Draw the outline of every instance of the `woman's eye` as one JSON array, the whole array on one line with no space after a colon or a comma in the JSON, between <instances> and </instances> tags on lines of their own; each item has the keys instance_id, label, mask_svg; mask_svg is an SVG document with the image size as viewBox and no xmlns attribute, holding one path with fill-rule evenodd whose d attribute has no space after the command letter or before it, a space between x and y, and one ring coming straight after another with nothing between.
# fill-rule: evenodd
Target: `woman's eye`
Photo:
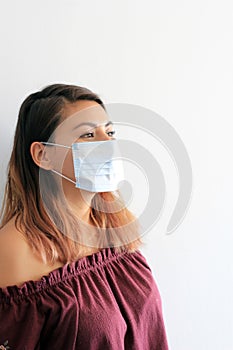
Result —
<instances>
[{"instance_id":1,"label":"woman's eye","mask_svg":"<svg viewBox=\"0 0 233 350\"><path fill-rule=\"evenodd\" d=\"M84 134L79 137L86 138L90 136L93 137L93 132L89 132L89 133Z\"/></svg>"},{"instance_id":2,"label":"woman's eye","mask_svg":"<svg viewBox=\"0 0 233 350\"><path fill-rule=\"evenodd\" d=\"M114 135L116 131L110 131L106 133L110 136L113 136Z\"/></svg>"}]
</instances>

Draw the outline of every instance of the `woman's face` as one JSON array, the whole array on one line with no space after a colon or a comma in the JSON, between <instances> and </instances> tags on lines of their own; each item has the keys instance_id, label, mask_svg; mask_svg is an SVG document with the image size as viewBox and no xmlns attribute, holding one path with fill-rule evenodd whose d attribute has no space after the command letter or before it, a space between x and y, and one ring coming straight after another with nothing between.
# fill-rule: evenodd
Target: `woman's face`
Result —
<instances>
[{"instance_id":1,"label":"woman's face","mask_svg":"<svg viewBox=\"0 0 233 350\"><path fill-rule=\"evenodd\" d=\"M113 125L104 109L97 102L81 100L74 103L67 104L63 112L64 116L64 120L57 129L54 134L55 143L57 144L69 146L76 142L84 142L103 141L110 140L115 138ZM67 148L56 146L54 156L54 163L55 169L67 177L75 181L74 167L73 165L72 150ZM63 183L65 187L75 188L73 184L66 180Z\"/></svg>"}]
</instances>

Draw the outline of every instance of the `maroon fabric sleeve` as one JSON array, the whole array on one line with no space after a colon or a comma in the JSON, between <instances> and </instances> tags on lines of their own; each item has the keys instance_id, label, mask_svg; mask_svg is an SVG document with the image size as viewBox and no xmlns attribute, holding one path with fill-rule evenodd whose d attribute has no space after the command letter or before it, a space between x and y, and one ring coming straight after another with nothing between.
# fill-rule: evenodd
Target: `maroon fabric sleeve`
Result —
<instances>
[{"instance_id":1,"label":"maroon fabric sleeve","mask_svg":"<svg viewBox=\"0 0 233 350\"><path fill-rule=\"evenodd\" d=\"M53 349L82 350L121 350L125 349L132 350L168 350L168 345L162 312L162 304L159 291L145 258L139 250L133 253L124 252L120 253L116 252L115 248L106 248L98 252L83 258L52 271L49 275L43 277L38 281L27 281L21 287L11 286L0 289L0 346L7 342L11 350L39 350Z\"/></svg>"}]
</instances>

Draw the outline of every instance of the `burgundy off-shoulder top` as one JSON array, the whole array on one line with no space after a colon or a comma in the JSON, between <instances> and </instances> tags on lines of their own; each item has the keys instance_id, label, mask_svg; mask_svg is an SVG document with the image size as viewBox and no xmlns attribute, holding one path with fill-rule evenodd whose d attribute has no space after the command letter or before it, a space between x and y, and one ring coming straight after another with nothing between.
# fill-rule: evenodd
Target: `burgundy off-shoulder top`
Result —
<instances>
[{"instance_id":1,"label":"burgundy off-shoulder top","mask_svg":"<svg viewBox=\"0 0 233 350\"><path fill-rule=\"evenodd\" d=\"M37 281L27 281L20 287L15 285L0 289L0 349L21 350L106 350L169 350L162 312L162 303L158 288L145 258L139 250L133 253L127 252L117 252L114 247L103 248L98 252L67 264L54 270Z\"/></svg>"}]
</instances>

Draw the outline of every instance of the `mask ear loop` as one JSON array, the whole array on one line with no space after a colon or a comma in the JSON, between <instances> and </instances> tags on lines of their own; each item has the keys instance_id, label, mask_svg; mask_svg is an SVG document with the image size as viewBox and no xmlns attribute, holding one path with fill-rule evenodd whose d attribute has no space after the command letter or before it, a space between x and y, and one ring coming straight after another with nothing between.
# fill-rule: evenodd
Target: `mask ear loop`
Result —
<instances>
[{"instance_id":1,"label":"mask ear loop","mask_svg":"<svg viewBox=\"0 0 233 350\"><path fill-rule=\"evenodd\" d=\"M55 146L58 146L70 149L71 147L72 149L72 147L64 145L54 143L39 141L43 144Z\"/></svg>"},{"instance_id":2,"label":"mask ear loop","mask_svg":"<svg viewBox=\"0 0 233 350\"><path fill-rule=\"evenodd\" d=\"M50 170L55 173L56 173L56 174L61 176L62 177L75 184L76 186L76 182L74 181L62 174L53 169Z\"/></svg>"},{"instance_id":3,"label":"mask ear loop","mask_svg":"<svg viewBox=\"0 0 233 350\"><path fill-rule=\"evenodd\" d=\"M59 146L65 148L71 149L72 147L64 145L54 143L46 142L41 141L42 145L43 144L54 146ZM76 182L62 174L53 169L51 169L51 171L58 175L59 175L69 181L75 184L76 186Z\"/></svg>"}]
</instances>

